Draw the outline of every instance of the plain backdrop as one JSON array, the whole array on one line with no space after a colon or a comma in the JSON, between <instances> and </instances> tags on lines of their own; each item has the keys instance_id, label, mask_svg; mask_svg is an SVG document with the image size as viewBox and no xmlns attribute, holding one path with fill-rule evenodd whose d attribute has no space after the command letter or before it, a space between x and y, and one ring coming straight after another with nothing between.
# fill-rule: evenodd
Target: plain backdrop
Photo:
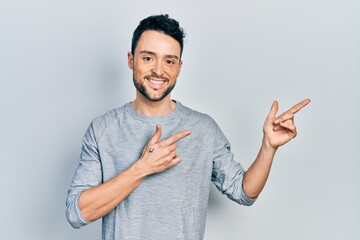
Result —
<instances>
[{"instance_id":1,"label":"plain backdrop","mask_svg":"<svg viewBox=\"0 0 360 240\"><path fill-rule=\"evenodd\" d=\"M275 0L175 1L108 1L0 0L0 7L0 202L0 239L29 239L44 240L101 239L101 220L78 230L72 229L65 219L65 202L67 191L79 157L83 134L93 118L134 99L135 91L132 82L132 74L126 62L133 31L141 19L153 14L166 13L179 20L187 34L184 50L182 72L172 96L183 104L212 116L218 123L230 141L237 160L246 168L251 164L261 144L262 125L273 100L279 100L281 112L304 98L312 98L312 103L296 115L299 136L278 151L267 185L257 202L251 207L242 207L230 201L213 187L211 193L205 239L360 239L360 139L360 2L356 0Z\"/></svg>"}]
</instances>

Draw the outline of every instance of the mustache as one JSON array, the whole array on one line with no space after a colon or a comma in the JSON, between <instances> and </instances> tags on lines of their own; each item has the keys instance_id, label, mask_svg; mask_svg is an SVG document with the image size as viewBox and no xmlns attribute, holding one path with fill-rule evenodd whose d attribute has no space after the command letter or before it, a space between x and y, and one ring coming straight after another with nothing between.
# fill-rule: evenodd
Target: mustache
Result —
<instances>
[{"instance_id":1,"label":"mustache","mask_svg":"<svg viewBox=\"0 0 360 240\"><path fill-rule=\"evenodd\" d=\"M166 81L169 81L168 78L161 76L163 75L158 75L155 73L150 74L152 75L146 75L145 78L154 78Z\"/></svg>"}]
</instances>

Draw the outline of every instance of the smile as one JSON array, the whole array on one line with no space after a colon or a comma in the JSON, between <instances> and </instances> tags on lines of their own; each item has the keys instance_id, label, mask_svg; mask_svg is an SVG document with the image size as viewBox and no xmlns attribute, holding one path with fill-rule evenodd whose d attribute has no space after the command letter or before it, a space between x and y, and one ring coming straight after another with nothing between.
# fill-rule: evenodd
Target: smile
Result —
<instances>
[{"instance_id":1,"label":"smile","mask_svg":"<svg viewBox=\"0 0 360 240\"><path fill-rule=\"evenodd\" d=\"M148 80L149 84L150 87L156 89L161 88L164 84L167 81L163 79L149 78L145 78Z\"/></svg>"}]
</instances>

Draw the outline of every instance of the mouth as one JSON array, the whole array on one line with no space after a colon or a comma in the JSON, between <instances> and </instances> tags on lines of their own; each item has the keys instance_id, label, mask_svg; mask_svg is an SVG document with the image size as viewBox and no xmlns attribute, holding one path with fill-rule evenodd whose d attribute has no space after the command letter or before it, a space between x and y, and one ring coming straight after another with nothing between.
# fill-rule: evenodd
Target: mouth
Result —
<instances>
[{"instance_id":1,"label":"mouth","mask_svg":"<svg viewBox=\"0 0 360 240\"><path fill-rule=\"evenodd\" d=\"M163 86L167 81L166 79L161 79L149 77L146 77L146 79L148 82L150 87L156 90L162 88Z\"/></svg>"}]
</instances>

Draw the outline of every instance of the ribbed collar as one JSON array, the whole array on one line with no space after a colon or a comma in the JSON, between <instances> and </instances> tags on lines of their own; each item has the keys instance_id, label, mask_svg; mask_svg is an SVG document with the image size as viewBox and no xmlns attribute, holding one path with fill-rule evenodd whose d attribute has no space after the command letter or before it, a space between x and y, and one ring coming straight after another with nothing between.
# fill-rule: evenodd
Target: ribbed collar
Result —
<instances>
[{"instance_id":1,"label":"ribbed collar","mask_svg":"<svg viewBox=\"0 0 360 240\"><path fill-rule=\"evenodd\" d=\"M175 109L170 113L166 115L160 116L146 116L139 113L133 108L130 102L126 104L125 105L126 111L127 111L134 117L140 120L148 122L152 122L159 123L166 122L173 119L178 119L178 118L183 107L183 105L178 101L173 100L176 104Z\"/></svg>"}]
</instances>

